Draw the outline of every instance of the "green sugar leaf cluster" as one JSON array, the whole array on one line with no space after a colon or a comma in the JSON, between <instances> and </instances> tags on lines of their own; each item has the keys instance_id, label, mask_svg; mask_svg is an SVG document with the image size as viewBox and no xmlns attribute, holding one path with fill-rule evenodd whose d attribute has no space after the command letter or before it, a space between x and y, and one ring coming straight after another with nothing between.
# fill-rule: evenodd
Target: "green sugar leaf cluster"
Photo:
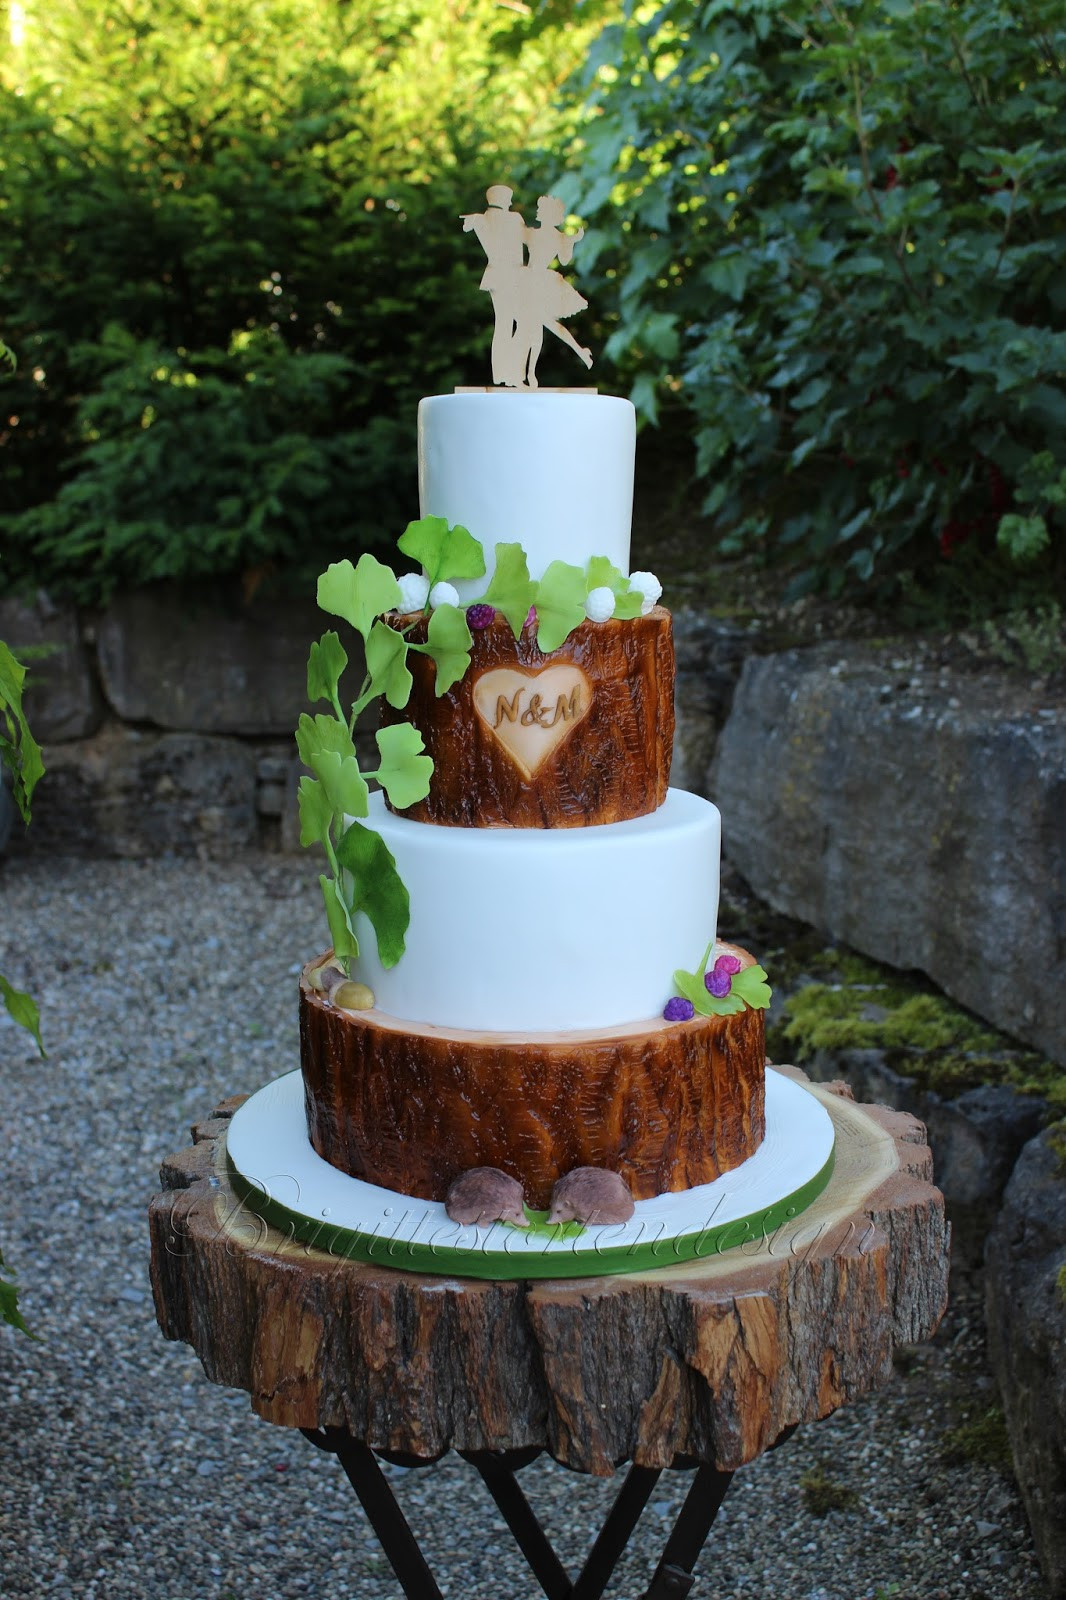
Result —
<instances>
[{"instance_id":1,"label":"green sugar leaf cluster","mask_svg":"<svg viewBox=\"0 0 1066 1600\"><path fill-rule=\"evenodd\" d=\"M495 548L495 568L487 590L478 603L491 605L504 615L516 638L520 636L531 607L535 604L538 586L530 577L525 553L519 543L496 543Z\"/></svg>"},{"instance_id":2,"label":"green sugar leaf cluster","mask_svg":"<svg viewBox=\"0 0 1066 1600\"><path fill-rule=\"evenodd\" d=\"M398 542L401 551L421 564L431 588L439 582L449 582L455 579L470 580L482 577L486 571L482 545L461 525L450 527L444 517L429 516L410 523Z\"/></svg>"},{"instance_id":3,"label":"green sugar leaf cluster","mask_svg":"<svg viewBox=\"0 0 1066 1600\"><path fill-rule=\"evenodd\" d=\"M361 822L369 813L369 779L376 779L393 807L401 811L427 797L434 767L417 729L401 721L377 731L378 768L363 773L353 737L357 719L375 698L399 712L407 706L414 684L407 660L411 651L434 660L436 697L446 694L468 671L473 640L463 607L445 602L431 609L424 643L410 637L418 622L384 621L387 614L404 610L405 594L392 569L367 553L354 565L347 559L331 564L317 582L319 608L352 627L362 638L367 672L349 708L343 705L339 686L350 660L338 633L330 630L311 646L307 672L308 699L329 709L302 715L295 735L301 759L309 771L301 780L298 794L301 845L322 847L330 869L319 878L335 953L346 964L360 953L354 920L360 912L372 923L382 964L390 968L402 957L410 913L408 894L384 841ZM615 617L630 618L641 614L643 596L607 558L593 557L584 568L553 561L538 583L530 577L526 555L518 543L495 544L495 567L484 593L472 605L487 605L503 614L517 639L533 607L537 612L539 649L551 653L585 620L585 603L592 589L609 587L615 596ZM465 527L449 525L444 517L429 516L409 523L398 542L401 552L420 564L431 591L437 583L475 580L485 575L484 549Z\"/></svg>"},{"instance_id":4,"label":"green sugar leaf cluster","mask_svg":"<svg viewBox=\"0 0 1066 1600\"><path fill-rule=\"evenodd\" d=\"M727 1016L736 1014L746 1009L766 1009L771 1002L771 991L765 970L759 965L755 964L732 974L729 992L720 998L712 995L706 987L705 977L713 945L713 940L707 947L694 973L678 969L673 976L677 993L692 1004L697 1014L708 1016Z\"/></svg>"},{"instance_id":5,"label":"green sugar leaf cluster","mask_svg":"<svg viewBox=\"0 0 1066 1600\"><path fill-rule=\"evenodd\" d=\"M369 814L369 778L375 778L399 810L426 796L434 766L417 731L407 723L381 729L376 736L380 765L368 774L362 773L353 739L357 716L377 696L400 710L407 702L413 681L406 666L407 640L381 620L381 614L400 605L401 592L393 572L370 555L364 555L355 567L347 560L331 565L318 581L319 606L349 623L363 637L367 666L365 678L348 713L342 705L339 682L350 661L338 634L330 630L310 648L307 678L308 698L329 703L330 712L301 715L296 735L298 751L309 773L301 779L298 796L301 844L322 846L332 873L319 877L335 952L345 963L360 952L353 918L362 911L373 925L383 966L393 966L402 953L409 919L409 899L390 852L378 835L358 821Z\"/></svg>"},{"instance_id":6,"label":"green sugar leaf cluster","mask_svg":"<svg viewBox=\"0 0 1066 1600\"><path fill-rule=\"evenodd\" d=\"M631 588L629 579L605 557L592 557L584 569L561 561L552 562L537 585L534 600L538 623L537 646L547 654L559 647L573 630L585 620L585 603L590 593L597 588L610 588L615 596L614 618L625 620L640 616L644 597L641 591Z\"/></svg>"}]
</instances>

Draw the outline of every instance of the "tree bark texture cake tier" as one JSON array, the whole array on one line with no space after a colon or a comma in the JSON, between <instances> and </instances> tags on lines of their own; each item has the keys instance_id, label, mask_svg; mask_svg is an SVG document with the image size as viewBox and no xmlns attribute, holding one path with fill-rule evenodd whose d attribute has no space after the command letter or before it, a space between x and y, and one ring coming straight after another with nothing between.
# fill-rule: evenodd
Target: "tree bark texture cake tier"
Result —
<instances>
[{"instance_id":1,"label":"tree bark texture cake tier","mask_svg":"<svg viewBox=\"0 0 1066 1600\"><path fill-rule=\"evenodd\" d=\"M427 798L404 809L404 815L416 821L466 827L552 828L594 826L646 815L666 800L674 730L674 657L670 615L658 605L645 616L580 624L557 649L546 654L538 647L536 625L528 624L517 638L502 613L474 635L470 671L441 697L435 693L435 664L424 654L411 660L413 688L405 711L382 710L386 725L405 717L417 729L434 764L434 777ZM410 626L410 637L418 643L426 638L428 619L400 616L395 626Z\"/></svg>"},{"instance_id":2,"label":"tree bark texture cake tier","mask_svg":"<svg viewBox=\"0 0 1066 1600\"><path fill-rule=\"evenodd\" d=\"M747 1009L731 1016L698 1016L674 1026L660 1017L600 1035L590 1032L513 1036L403 1025L376 1011L344 1011L310 985L314 963L301 982L300 1019L303 1071L310 1138L315 1150L334 1166L379 1186L424 1199L444 1200L451 1182L469 1168L496 1167L521 1182L528 1205L547 1209L555 1183L576 1167L601 1167L620 1173L636 1200L706 1184L750 1157L762 1139L764 1121L764 1022L762 1010Z\"/></svg>"},{"instance_id":3,"label":"tree bark texture cake tier","mask_svg":"<svg viewBox=\"0 0 1066 1600\"><path fill-rule=\"evenodd\" d=\"M701 1187L749 1160L764 1139L764 971L744 952L717 942L721 817L707 799L667 787L674 729L672 624L653 574L628 570L635 426L630 402L588 393L463 393L424 400L419 409L420 516L398 543L421 570L397 575L370 556L333 565L319 582L319 603L363 634L368 676L347 720L336 687L348 655L337 633L313 646L307 686L333 713L301 719L300 752L314 775L301 783L302 838L323 844L334 876L321 879L336 958L307 967L301 989L301 1058L310 1142L331 1166L387 1190L460 1208L452 1185L491 1173L510 1197L494 1215L509 1227L550 1205L549 1224L586 1193L609 1195L612 1208ZM367 792L351 735L355 718L375 695L380 699L378 794Z\"/></svg>"}]
</instances>

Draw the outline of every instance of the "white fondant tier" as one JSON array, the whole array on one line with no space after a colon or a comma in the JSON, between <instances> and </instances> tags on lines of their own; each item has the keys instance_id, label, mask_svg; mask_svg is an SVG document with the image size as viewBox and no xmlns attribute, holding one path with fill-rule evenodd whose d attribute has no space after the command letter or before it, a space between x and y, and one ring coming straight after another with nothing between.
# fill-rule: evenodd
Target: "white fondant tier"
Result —
<instances>
[{"instance_id":1,"label":"white fondant tier","mask_svg":"<svg viewBox=\"0 0 1066 1600\"><path fill-rule=\"evenodd\" d=\"M453 1028L516 1032L603 1028L654 1017L673 993L672 974L678 967L693 971L715 930L719 890L720 818L717 807L700 797L672 788L658 811L632 820L572 830L454 828L424 824L387 812L380 794L371 795L368 825L381 834L409 891L411 917L403 958L389 971L380 966L373 927L361 913L355 921L361 952L352 973L374 990L378 1009L402 1020Z\"/></svg>"},{"instance_id":2,"label":"white fondant tier","mask_svg":"<svg viewBox=\"0 0 1066 1600\"><path fill-rule=\"evenodd\" d=\"M626 575L629 569L635 442L635 411L628 399L592 394L501 392L444 395L421 400L418 412L418 471L421 514L442 516L467 528L483 545L489 575L494 567L493 551L497 542L519 542L526 552L531 576L538 579L554 559L583 566L592 555L606 556ZM483 591L487 579L455 584L465 602Z\"/></svg>"}]
</instances>

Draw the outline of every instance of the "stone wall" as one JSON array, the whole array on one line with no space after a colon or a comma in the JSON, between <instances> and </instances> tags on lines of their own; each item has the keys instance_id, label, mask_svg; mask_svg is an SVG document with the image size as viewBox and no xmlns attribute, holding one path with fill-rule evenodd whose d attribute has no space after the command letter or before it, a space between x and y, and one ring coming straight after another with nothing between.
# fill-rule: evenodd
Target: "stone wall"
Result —
<instances>
[{"instance_id":1,"label":"stone wall","mask_svg":"<svg viewBox=\"0 0 1066 1600\"><path fill-rule=\"evenodd\" d=\"M722 810L725 852L762 900L887 964L925 972L946 992L1000 1028L1066 1060L1066 726L1061 697L1006 676L943 666L912 648L832 644L760 655L758 635L691 609L676 616L678 722L673 783L716 798ZM295 727L305 703L308 644L331 624L310 600L161 587L117 600L98 616L81 617L42 598L34 606L0 601L0 638L31 658L27 712L46 753L48 776L38 789L31 832L14 827L7 849L134 854L163 850L221 854L256 843L297 849Z\"/></svg>"},{"instance_id":2,"label":"stone wall","mask_svg":"<svg viewBox=\"0 0 1066 1600\"><path fill-rule=\"evenodd\" d=\"M220 855L255 844L298 848L295 794L299 773L292 733L306 704L306 665L309 645L330 623L312 602L267 595L245 600L239 594L164 586L118 599L101 614L82 616L41 596L33 605L0 600L0 635L28 667L27 716L45 752L47 775L36 792L32 828L10 827L9 850L145 856L160 851Z\"/></svg>"},{"instance_id":3,"label":"stone wall","mask_svg":"<svg viewBox=\"0 0 1066 1600\"><path fill-rule=\"evenodd\" d=\"M905 659L892 649L837 644L746 659L708 784L723 813L724 852L768 904L889 965L925 972L950 996L1003 1030L1061 1060L1066 1060L1066 722L1061 701L1041 685L941 664L916 652Z\"/></svg>"}]
</instances>

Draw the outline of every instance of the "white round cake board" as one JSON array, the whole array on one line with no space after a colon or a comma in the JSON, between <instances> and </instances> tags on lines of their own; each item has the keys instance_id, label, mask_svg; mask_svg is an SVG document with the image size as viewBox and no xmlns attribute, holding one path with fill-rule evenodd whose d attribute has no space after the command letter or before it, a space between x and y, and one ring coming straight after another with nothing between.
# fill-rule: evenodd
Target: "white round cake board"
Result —
<instances>
[{"instance_id":1,"label":"white round cake board","mask_svg":"<svg viewBox=\"0 0 1066 1600\"><path fill-rule=\"evenodd\" d=\"M227 1157L246 1209L283 1233L332 1254L420 1272L494 1279L543 1278L638 1271L710 1256L768 1236L807 1207L828 1183L833 1167L834 1127L827 1110L809 1090L770 1068L766 1072L766 1136L754 1156L710 1184L637 1202L634 1216L624 1224L583 1227L536 1222L528 1231L498 1222L487 1228L456 1224L448 1218L443 1204L386 1190L340 1172L313 1151L306 1129L302 1075L296 1070L258 1090L234 1114L227 1133Z\"/></svg>"}]
</instances>

